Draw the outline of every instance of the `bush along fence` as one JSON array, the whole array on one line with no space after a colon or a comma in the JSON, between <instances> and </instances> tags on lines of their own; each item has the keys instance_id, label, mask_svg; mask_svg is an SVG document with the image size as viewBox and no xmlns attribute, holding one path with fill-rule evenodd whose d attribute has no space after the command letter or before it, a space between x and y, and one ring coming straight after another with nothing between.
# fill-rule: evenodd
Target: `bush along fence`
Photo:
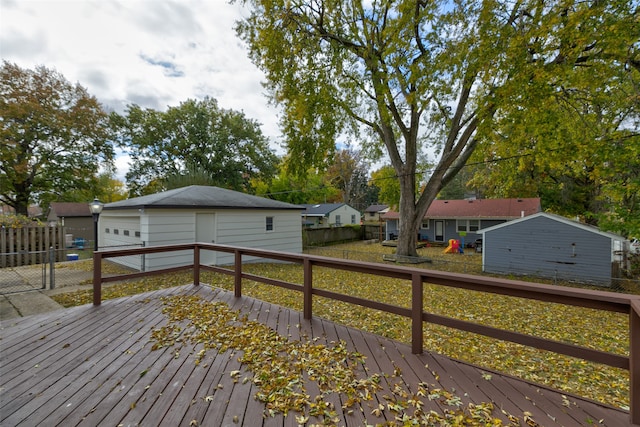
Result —
<instances>
[{"instance_id":1,"label":"bush along fence","mask_svg":"<svg viewBox=\"0 0 640 427\"><path fill-rule=\"evenodd\" d=\"M51 227L47 226L33 226L18 228L3 227L0 228L0 252L2 255L0 258L0 268L39 264L47 262L48 251L53 248L56 254L56 261L64 261L66 256L65 251L60 249L65 249L65 234L64 227L60 226Z\"/></svg>"},{"instance_id":2,"label":"bush along fence","mask_svg":"<svg viewBox=\"0 0 640 427\"><path fill-rule=\"evenodd\" d=\"M155 246L136 249L94 252L93 295L93 305L101 305L101 287L102 283L177 271L193 270L193 284L200 285L200 271L212 271L234 276L234 296L242 297L242 279L255 281L300 292L303 303L303 315L305 319L312 319L313 296L322 297L384 311L411 319L412 352L423 353L423 322L432 323L512 342L622 369L629 371L630 425L640 425L640 297L635 295L562 287L496 278L470 275L308 255L202 243L191 243L178 245ZM423 300L423 290L425 282L450 287L511 296L515 297L627 314L629 318L629 355L616 354L572 344L488 326L465 320L456 319L424 311ZM313 271L314 267L370 274L377 276L407 280L411 285L411 307L401 307L378 301L374 301L313 287ZM107 277L102 276L101 268L103 259L134 255L178 251L190 251L193 255L193 262L186 265L160 270ZM292 283L242 272L243 257L288 262L301 265L304 273L303 283ZM200 265L202 251L213 251L235 254L233 269L216 266Z\"/></svg>"}]
</instances>

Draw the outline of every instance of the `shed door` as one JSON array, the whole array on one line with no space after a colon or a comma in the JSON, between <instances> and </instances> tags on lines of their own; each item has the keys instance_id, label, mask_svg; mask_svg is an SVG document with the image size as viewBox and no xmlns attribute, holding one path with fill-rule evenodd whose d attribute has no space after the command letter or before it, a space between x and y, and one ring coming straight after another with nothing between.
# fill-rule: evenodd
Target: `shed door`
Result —
<instances>
[{"instance_id":1,"label":"shed door","mask_svg":"<svg viewBox=\"0 0 640 427\"><path fill-rule=\"evenodd\" d=\"M215 243L215 215L212 213L196 213L196 242L209 243ZM200 251L200 262L203 264L211 265L215 264L216 253L208 250Z\"/></svg>"}]
</instances>

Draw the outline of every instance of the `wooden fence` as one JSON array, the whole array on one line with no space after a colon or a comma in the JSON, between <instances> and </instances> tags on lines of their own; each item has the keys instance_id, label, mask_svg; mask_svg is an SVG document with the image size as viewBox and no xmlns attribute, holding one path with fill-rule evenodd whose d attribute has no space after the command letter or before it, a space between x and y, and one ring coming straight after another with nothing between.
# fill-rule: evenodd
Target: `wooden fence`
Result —
<instances>
[{"instance_id":1,"label":"wooden fence","mask_svg":"<svg viewBox=\"0 0 640 427\"><path fill-rule=\"evenodd\" d=\"M52 246L56 251L57 261L64 261L66 256L65 252L57 249L65 249L65 232L64 227L60 226L51 227L47 226L31 226L33 227L15 228L8 228L4 227L0 228L0 268L23 266L43 263L47 261L48 251Z\"/></svg>"},{"instance_id":2,"label":"wooden fence","mask_svg":"<svg viewBox=\"0 0 640 427\"><path fill-rule=\"evenodd\" d=\"M423 350L423 322L446 326L524 345L628 370L630 383L630 424L640 426L640 297L633 295L539 284L505 279L429 270L308 255L203 243L178 244L134 249L94 252L93 305L101 305L101 283L178 271L193 270L193 280L196 285L200 285L200 271L213 271L234 276L234 295L239 298L242 294L242 279L252 280L301 292L303 301L303 314L305 319L312 319L312 296L319 296L388 312L410 318L412 334L412 351L420 354ZM629 356L616 354L572 344L501 329L426 312L423 306L423 287L425 283L512 296L522 298L629 314ZM321 267L407 280L411 283L412 307L401 307L378 301L373 301L313 287L313 267ZM143 272L107 277L102 277L101 268L103 259L130 255L193 250L193 264L150 272ZM292 283L242 272L242 256L256 257L299 264L303 265L304 277L302 284ZM233 269L200 264L200 254L203 250L233 253L235 261Z\"/></svg>"}]
</instances>

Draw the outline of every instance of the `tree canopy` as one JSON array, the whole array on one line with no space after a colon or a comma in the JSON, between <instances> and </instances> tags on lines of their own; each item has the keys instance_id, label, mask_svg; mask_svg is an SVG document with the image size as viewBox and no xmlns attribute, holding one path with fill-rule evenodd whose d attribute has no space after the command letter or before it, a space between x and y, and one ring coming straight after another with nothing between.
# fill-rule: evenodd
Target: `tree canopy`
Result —
<instances>
[{"instance_id":1,"label":"tree canopy","mask_svg":"<svg viewBox=\"0 0 640 427\"><path fill-rule=\"evenodd\" d=\"M14 208L17 214L27 215L28 206L32 203L56 200L66 193L73 191L91 190L95 188L97 175L101 166L107 170L112 169L114 152L109 136L109 119L96 98L88 94L87 90L78 84L71 84L60 73L42 66L29 71L4 60L0 72L0 184L0 201Z\"/></svg>"},{"instance_id":2,"label":"tree canopy","mask_svg":"<svg viewBox=\"0 0 640 427\"><path fill-rule=\"evenodd\" d=\"M203 100L188 100L175 107L169 107L166 112L141 108L136 105L129 105L124 115L116 119L121 145L126 146L132 159L126 178L131 195L147 194L166 189L167 179L170 183L196 181L231 189L251 192L250 183L253 178L273 176L278 159L269 147L269 141L261 132L259 123L246 117L244 113L220 108L216 100L210 97Z\"/></svg>"},{"instance_id":3,"label":"tree canopy","mask_svg":"<svg viewBox=\"0 0 640 427\"><path fill-rule=\"evenodd\" d=\"M540 196L546 209L572 217L578 215L591 224L626 235L640 235L640 132L640 74L637 69L622 66L602 69L597 64L593 67L579 68L571 75L570 85L555 87L551 85L531 84L528 90L535 90L535 95L512 99L511 108L495 119L492 131L485 136L474 156L474 160L487 163L476 174L472 182L483 189L488 196L519 197ZM590 80L600 74L599 80L607 82L603 88L592 88Z\"/></svg>"},{"instance_id":4,"label":"tree canopy","mask_svg":"<svg viewBox=\"0 0 640 427\"><path fill-rule=\"evenodd\" d=\"M539 88L571 89L576 81L574 74L588 68L599 71L581 82L590 93L617 82L604 81L612 69L621 68L629 72L639 65L637 49L637 7L627 0L546 2L534 1L426 1L419 0L363 2L359 0L246 0L252 14L238 25L238 34L249 44L251 59L266 72L266 85L274 100L283 106L282 126L292 164L321 166L333 151L337 135L347 131L365 136L372 151L384 147L400 184L400 232L397 254L415 255L416 232L427 209L440 191L464 165L478 145L491 131L495 119L509 116L514 98L518 99L517 108L528 109L527 100L536 96ZM432 173L422 179L416 168L428 148L435 149L439 157ZM416 182L424 179L420 196L415 195ZM514 137L510 143L515 147L526 142Z\"/></svg>"}]
</instances>

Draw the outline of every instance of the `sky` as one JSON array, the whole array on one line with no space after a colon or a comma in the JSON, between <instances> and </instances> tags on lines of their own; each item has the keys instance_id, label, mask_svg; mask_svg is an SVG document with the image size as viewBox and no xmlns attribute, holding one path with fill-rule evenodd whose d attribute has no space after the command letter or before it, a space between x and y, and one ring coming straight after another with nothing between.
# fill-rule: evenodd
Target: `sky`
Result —
<instances>
[{"instance_id":1,"label":"sky","mask_svg":"<svg viewBox=\"0 0 640 427\"><path fill-rule=\"evenodd\" d=\"M262 124L261 130L272 142L272 148L281 154L277 109L269 104L261 83L265 76L248 60L246 48L233 29L235 21L249 14L238 4L229 4L227 0L99 0L62 1L58 0L0 0L0 57L29 70L41 65L58 71L69 81L82 85L109 110L122 113L127 105L136 104L144 108L163 110L188 99L216 98L221 108L243 111L247 117ZM129 158L121 153L116 162L118 179L123 180Z\"/></svg>"}]
</instances>

